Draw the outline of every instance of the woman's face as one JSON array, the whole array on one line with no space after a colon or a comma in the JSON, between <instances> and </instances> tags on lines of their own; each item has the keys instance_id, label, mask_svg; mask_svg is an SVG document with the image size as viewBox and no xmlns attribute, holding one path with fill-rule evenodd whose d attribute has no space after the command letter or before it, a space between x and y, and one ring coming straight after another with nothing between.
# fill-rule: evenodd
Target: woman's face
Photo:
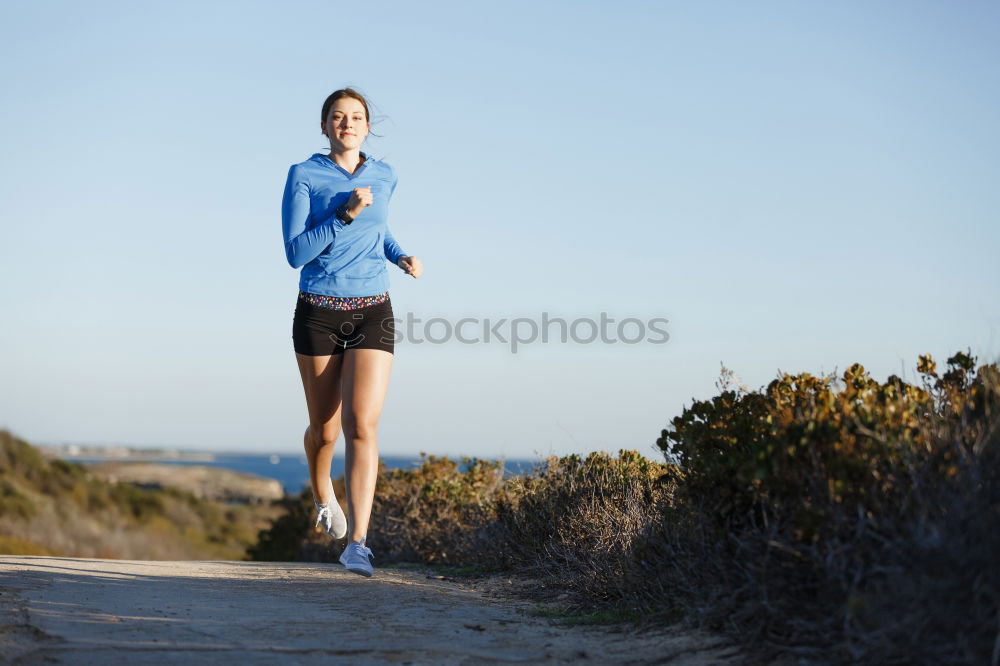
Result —
<instances>
[{"instance_id":1,"label":"woman's face","mask_svg":"<svg viewBox=\"0 0 1000 666\"><path fill-rule=\"evenodd\" d=\"M364 107L359 100L349 97L342 97L333 103L323 124L323 131L329 137L332 150L358 149L369 133L369 124L366 119Z\"/></svg>"}]
</instances>

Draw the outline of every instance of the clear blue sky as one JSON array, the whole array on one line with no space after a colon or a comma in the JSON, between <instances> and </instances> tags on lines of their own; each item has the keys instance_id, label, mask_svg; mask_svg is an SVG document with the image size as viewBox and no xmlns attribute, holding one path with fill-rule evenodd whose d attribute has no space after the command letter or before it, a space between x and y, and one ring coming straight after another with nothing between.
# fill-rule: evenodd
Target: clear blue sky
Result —
<instances>
[{"instance_id":1,"label":"clear blue sky","mask_svg":"<svg viewBox=\"0 0 1000 666\"><path fill-rule=\"evenodd\" d=\"M422 317L610 317L667 318L668 344L529 344L514 354L500 344L398 345L379 433L382 453L428 452L513 457L633 448L650 455L661 428L693 400L712 397L722 362L753 388L765 385L780 371L830 372L859 361L878 379L904 371L910 380L919 353L944 357L967 346L983 360L998 356L1000 313L1000 6L995 2L506 2L502 3L44 2L5 3L0 11L2 264L0 350L0 425L36 443L106 443L234 450L299 451L307 414L290 338L298 273L285 262L280 235L280 198L288 166L328 147L318 128L321 103L334 89L354 84L377 106L371 152L399 170L389 224L405 251L424 260L425 274L416 281L390 266L394 312Z\"/></svg>"}]
</instances>

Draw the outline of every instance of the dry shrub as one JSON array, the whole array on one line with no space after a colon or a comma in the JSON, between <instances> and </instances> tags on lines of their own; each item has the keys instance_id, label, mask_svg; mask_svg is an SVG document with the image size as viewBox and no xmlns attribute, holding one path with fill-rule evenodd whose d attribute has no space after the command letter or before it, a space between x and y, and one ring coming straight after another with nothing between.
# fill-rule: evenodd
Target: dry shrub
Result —
<instances>
[{"instance_id":1,"label":"dry shrub","mask_svg":"<svg viewBox=\"0 0 1000 666\"><path fill-rule=\"evenodd\" d=\"M411 470L380 470L368 541L380 544L380 558L386 561L417 561L446 564L468 564L473 562L483 547L483 526L491 519L498 497L504 493L503 463L472 458L462 458L463 471L459 471L460 464L445 457L427 456L422 453L420 466Z\"/></svg>"},{"instance_id":2,"label":"dry shrub","mask_svg":"<svg viewBox=\"0 0 1000 666\"><path fill-rule=\"evenodd\" d=\"M566 593L577 608L624 611L648 622L675 620L679 613L737 637L763 658L792 653L801 663L934 664L1000 664L1000 373L994 363L976 368L972 355L958 352L940 377L930 356L919 358L919 387L892 376L880 384L855 363L839 378L783 374L761 391L730 390L724 379L718 396L685 409L657 441L670 464L652 462L631 451L551 458L525 477L504 477L500 463L465 459L467 470L445 458L428 457L416 470L381 471L368 536L381 561L423 561L534 574L547 594ZM282 529L301 557L310 508L303 500Z\"/></svg>"},{"instance_id":3,"label":"dry shrub","mask_svg":"<svg viewBox=\"0 0 1000 666\"><path fill-rule=\"evenodd\" d=\"M948 360L949 370L940 377L930 356L920 357L921 387L909 385L893 375L881 385L856 364L845 371L840 391L829 378L782 375L761 392L727 392L684 411L658 441L666 452L677 457L687 475L675 510L646 548L645 559L659 564L652 573L657 593L673 592L689 612L714 627L729 630L754 645L824 663L996 663L1000 593L995 553L1000 552L1000 480L998 422L1000 379L995 364L976 368L972 356L960 352ZM646 597L650 609L657 607L655 597Z\"/></svg>"},{"instance_id":4,"label":"dry shrub","mask_svg":"<svg viewBox=\"0 0 1000 666\"><path fill-rule=\"evenodd\" d=\"M484 531L489 535L477 557L478 561L487 562L499 568L510 568L542 578L548 590L559 593L570 593L578 604L610 606L623 611L635 610L632 575L635 547L657 523L670 500L679 477L676 466L650 461L634 451L622 450L616 458L601 451L582 456L551 457L532 474L508 481L506 492L498 501L493 518Z\"/></svg>"},{"instance_id":5,"label":"dry shrub","mask_svg":"<svg viewBox=\"0 0 1000 666\"><path fill-rule=\"evenodd\" d=\"M539 579L533 593L542 597L558 596L578 610L607 609L626 614L639 611L635 588L644 586L644 573L635 571L635 550L658 525L681 478L677 466L648 460L636 452L624 450L614 457L604 452L549 458L525 476L503 476L501 463L464 459L465 471L448 458L427 457L418 469L389 471L380 477L369 535L370 543L377 544L382 561L416 561L455 565L482 571L513 571Z\"/></svg>"}]
</instances>

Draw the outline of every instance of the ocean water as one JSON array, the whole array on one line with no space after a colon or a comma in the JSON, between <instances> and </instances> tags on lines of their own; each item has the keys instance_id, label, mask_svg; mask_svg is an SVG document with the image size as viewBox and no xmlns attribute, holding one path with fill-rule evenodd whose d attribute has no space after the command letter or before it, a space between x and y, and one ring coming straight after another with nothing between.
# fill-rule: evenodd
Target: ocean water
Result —
<instances>
[{"instance_id":1,"label":"ocean water","mask_svg":"<svg viewBox=\"0 0 1000 666\"><path fill-rule=\"evenodd\" d=\"M143 458L141 462L151 462L181 465L200 465L221 467L277 480L282 483L287 494L298 494L309 482L308 464L304 454L213 454L214 459L209 461L190 461L167 459L151 459ZM412 469L420 465L419 457L382 457L383 464L390 469ZM521 474L530 472L536 461L525 460L505 460L505 471L509 474ZM127 459L113 458L75 457L64 456L64 459L76 462L99 462L112 461L127 462ZM336 478L344 474L344 457L334 457L331 467L331 477Z\"/></svg>"}]
</instances>

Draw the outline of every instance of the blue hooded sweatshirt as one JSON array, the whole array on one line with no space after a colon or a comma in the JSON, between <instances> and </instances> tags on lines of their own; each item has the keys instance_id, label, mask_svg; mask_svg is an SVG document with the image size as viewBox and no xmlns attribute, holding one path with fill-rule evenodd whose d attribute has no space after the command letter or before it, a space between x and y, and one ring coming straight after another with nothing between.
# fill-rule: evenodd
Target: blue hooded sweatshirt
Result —
<instances>
[{"instance_id":1,"label":"blue hooded sweatshirt","mask_svg":"<svg viewBox=\"0 0 1000 666\"><path fill-rule=\"evenodd\" d=\"M316 153L304 162L292 165L289 170L282 200L282 229L286 258L292 268L302 268L298 288L308 292L339 297L373 296L389 290L389 280L386 259L396 264L405 253L393 237L387 225L388 205L397 183L396 171L392 166L361 152L364 159L352 174L324 154ZM372 205L363 208L349 226L335 217L336 208L348 201L353 189L371 185Z\"/></svg>"}]
</instances>

